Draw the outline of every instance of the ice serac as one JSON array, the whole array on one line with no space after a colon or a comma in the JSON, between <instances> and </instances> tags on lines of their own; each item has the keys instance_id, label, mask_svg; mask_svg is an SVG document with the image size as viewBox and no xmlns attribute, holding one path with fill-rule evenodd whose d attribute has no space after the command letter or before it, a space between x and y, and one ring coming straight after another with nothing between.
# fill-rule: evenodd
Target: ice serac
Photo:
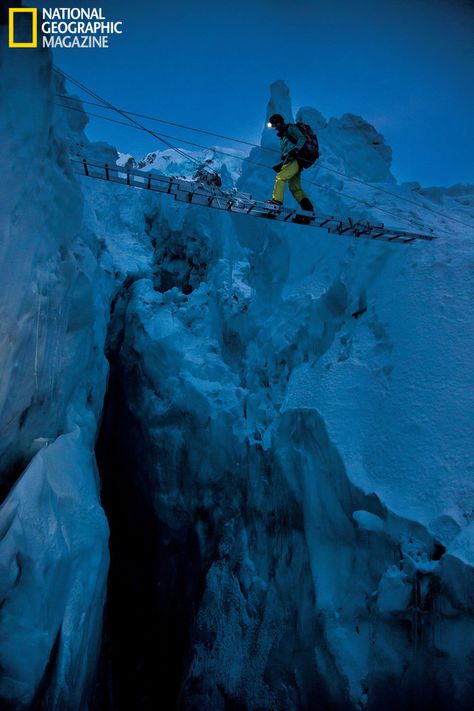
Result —
<instances>
[{"instance_id":1,"label":"ice serac","mask_svg":"<svg viewBox=\"0 0 474 711\"><path fill-rule=\"evenodd\" d=\"M297 111L296 118L296 122L303 122L309 124L317 134L321 130L326 128L327 122L323 115L318 111L311 107L302 107Z\"/></svg>"},{"instance_id":2,"label":"ice serac","mask_svg":"<svg viewBox=\"0 0 474 711\"><path fill-rule=\"evenodd\" d=\"M7 28L2 26L0 48L0 117L2 184L0 199L1 264L0 305L0 473L2 490L0 558L1 574L0 663L0 704L17 709L40 703L49 708L87 708L99 650L101 621L108 564L108 526L98 496L99 485L94 454L94 441L104 396L108 366L102 350L105 337L107 292L98 263L99 244L95 237L82 235L83 198L70 164L70 142L85 125L85 116L57 114L56 93L65 89L53 76L49 51L7 49Z\"/></svg>"},{"instance_id":3,"label":"ice serac","mask_svg":"<svg viewBox=\"0 0 474 711\"><path fill-rule=\"evenodd\" d=\"M244 163L242 172L236 183L239 189L250 192L260 199L271 196L271 189L269 185L264 185L271 182L269 175L270 168L280 162L279 140L274 130L267 126L268 119L275 113L279 113L289 122L293 122L293 113L289 89L283 80L277 80L270 85L270 98L267 104L265 115L265 121L261 137L261 147L251 149L249 156L249 161Z\"/></svg>"},{"instance_id":4,"label":"ice serac","mask_svg":"<svg viewBox=\"0 0 474 711\"><path fill-rule=\"evenodd\" d=\"M271 84L270 91L270 98L267 105L265 122L276 113L281 114L287 123L293 122L293 112L290 95L289 88L283 80L277 80ZM262 146L272 145L275 141L274 135L275 133L273 129L267 127L265 123L262 138Z\"/></svg>"},{"instance_id":5,"label":"ice serac","mask_svg":"<svg viewBox=\"0 0 474 711\"><path fill-rule=\"evenodd\" d=\"M392 150L385 142L384 137L369 123L359 116L351 114L345 114L339 119L331 118L328 123L326 131L326 140L337 155L341 156L345 162L347 173L355 175L367 181L383 183L396 183L395 179L390 170L392 155Z\"/></svg>"}]
</instances>

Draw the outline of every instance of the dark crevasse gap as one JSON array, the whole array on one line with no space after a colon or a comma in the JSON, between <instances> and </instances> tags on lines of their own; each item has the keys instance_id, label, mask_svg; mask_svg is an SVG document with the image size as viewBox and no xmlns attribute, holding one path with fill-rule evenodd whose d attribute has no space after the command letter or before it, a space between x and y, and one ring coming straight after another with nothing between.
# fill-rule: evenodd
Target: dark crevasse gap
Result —
<instances>
[{"instance_id":1,"label":"dark crevasse gap","mask_svg":"<svg viewBox=\"0 0 474 711\"><path fill-rule=\"evenodd\" d=\"M220 591L204 591L209 564L201 559L195 526L199 521L172 530L155 516L150 501L153 485L148 478L152 468L142 427L129 411L121 380L120 367L111 357L111 376L97 453L102 480L102 502L109 521L111 561L99 674L94 709L120 710L177 709L184 711L224 708L229 711L284 709L342 711L347 705L334 703L314 664L314 645L323 643L318 620L302 622L296 605L282 611L276 604L273 613L271 595L261 597L253 612L251 652L244 663L251 668L269 628L280 627L263 666L262 679L276 701L275 705L256 706L247 702L248 690L235 694L209 672L214 661L229 663L219 648L219 636L224 626L232 636L232 624L236 625L234 592L230 589L239 576L230 549L237 529L248 528L257 548L268 545L267 558L274 559L275 578L290 569L300 554L286 539L286 533L293 528L300 513L288 500L267 515L264 527L252 521L254 501L242 501L242 520L233 517L219 537L221 550L216 550L211 568L218 571ZM309 605L314 605L307 562L300 570L296 562L297 586L292 594L305 596ZM258 450L253 449L243 468L260 467ZM196 666L196 645L209 651L209 670L201 658ZM281 696L281 686L289 690L290 707ZM222 618L213 628L209 626L209 616ZM148 493L139 483L147 480L151 487ZM197 616L204 595L204 612ZM199 516L204 520L208 514L201 509Z\"/></svg>"},{"instance_id":2,"label":"dark crevasse gap","mask_svg":"<svg viewBox=\"0 0 474 711\"><path fill-rule=\"evenodd\" d=\"M130 359L130 343L124 345L129 287L116 302L108 342L110 375L101 428L96 450L102 485L101 499L109 522L111 559L99 674L94 709L178 709L182 710L315 709L340 711L348 705L335 702L315 663L314 648L318 647L328 669L333 664L325 644L320 622L314 614L314 591L302 525L302 511L271 455L258 445L239 444L241 450L232 470L217 483L210 480L197 487L196 457L191 455L193 448L206 446L206 433L198 432L199 424L193 420L192 412L173 413L163 420L161 439L151 435L151 423L140 420L133 410L148 384L137 353L135 363ZM170 490L179 489L184 501L165 522L160 511L156 466L158 458L162 470L168 467L177 481L170 482ZM185 432L177 457L175 442L171 441L167 452L167 433L170 426ZM241 680L235 687L227 677L231 666ZM207 450L219 447L210 430Z\"/></svg>"},{"instance_id":3,"label":"dark crevasse gap","mask_svg":"<svg viewBox=\"0 0 474 711\"><path fill-rule=\"evenodd\" d=\"M111 559L98 684L95 707L99 709L140 709L173 708L179 687L190 639L194 608L202 586L202 568L194 532L191 526L182 526L172 531L153 514L153 487L149 479L152 469L148 445L141 426L128 407L119 354L109 352L110 376L101 429L96 451L102 483L102 503L110 525L110 547Z\"/></svg>"}]
</instances>

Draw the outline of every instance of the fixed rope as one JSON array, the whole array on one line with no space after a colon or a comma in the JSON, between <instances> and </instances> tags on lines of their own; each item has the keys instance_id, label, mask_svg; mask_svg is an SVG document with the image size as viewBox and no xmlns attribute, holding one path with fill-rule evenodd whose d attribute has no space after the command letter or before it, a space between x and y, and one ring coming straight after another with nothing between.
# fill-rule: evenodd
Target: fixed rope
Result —
<instances>
[{"instance_id":1,"label":"fixed rope","mask_svg":"<svg viewBox=\"0 0 474 711\"><path fill-rule=\"evenodd\" d=\"M158 140L187 159L200 166L200 162L164 139L157 133L153 131L139 122L134 118L130 116L124 111L116 107L108 101L81 83L74 79L65 72L54 66L53 70L74 85L89 95L101 102L102 106L114 111L126 119L132 124L149 134L153 136ZM211 170L211 172L218 176L217 172Z\"/></svg>"},{"instance_id":2,"label":"fixed rope","mask_svg":"<svg viewBox=\"0 0 474 711\"><path fill-rule=\"evenodd\" d=\"M391 196L398 200L402 201L415 206L421 209L428 211L449 221L455 222L474 230L474 224L470 224L459 219L446 214L429 206L422 205L407 197L399 195L379 186L356 177L350 176L343 172L331 167L324 163L319 163L326 170L340 176L349 181L361 184L365 186ZM125 114L181 128L187 130L219 138L251 147L256 147L263 151L275 154L279 154L278 150L259 146L261 145L234 137L209 131L184 124L173 122L149 115L128 111L124 111ZM73 98L63 94L57 94L62 98L78 101L83 100ZM103 106L103 104L98 104L93 102L83 101L83 103L98 106ZM318 185L318 183L307 180L305 182L311 185ZM184 139L179 139L175 137L174 140L181 140L184 144ZM190 145L197 145L190 142L186 142ZM108 117L99 117L106 120ZM262 166L268 169L269 166ZM400 216L396 216L401 220ZM425 226L418 224L417 226Z\"/></svg>"},{"instance_id":3,"label":"fixed rope","mask_svg":"<svg viewBox=\"0 0 474 711\"><path fill-rule=\"evenodd\" d=\"M408 223L410 225L425 230L432 230L424 224L402 216L397 213L370 203L365 200L336 189L308 179L304 179L305 184L315 186L322 190L333 193L339 196L342 195L348 199L356 202L377 211L391 216ZM228 153L222 150L205 146L174 136L168 136L172 139L199 148L211 150L216 153L237 159L248 163L257 167L261 167L268 170L273 170L270 166L251 160L245 156L239 156ZM64 108L81 112L91 116L133 128L138 130L142 130L141 126L121 121L73 107L62 104L57 104ZM197 164L201 166L201 162L182 152L182 155L184 155ZM216 175L218 175L217 171L211 171ZM167 136L167 134L159 134L162 136ZM153 135L159 135L153 132ZM179 149L173 148L179 152Z\"/></svg>"}]
</instances>

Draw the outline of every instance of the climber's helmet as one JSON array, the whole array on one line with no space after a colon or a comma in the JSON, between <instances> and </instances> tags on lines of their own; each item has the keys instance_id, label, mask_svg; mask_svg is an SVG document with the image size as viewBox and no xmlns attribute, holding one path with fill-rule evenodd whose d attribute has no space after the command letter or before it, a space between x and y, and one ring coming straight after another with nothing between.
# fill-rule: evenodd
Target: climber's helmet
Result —
<instances>
[{"instance_id":1,"label":"climber's helmet","mask_svg":"<svg viewBox=\"0 0 474 711\"><path fill-rule=\"evenodd\" d=\"M273 114L269 119L267 125L268 128L278 128L282 127L285 123L283 116L279 114Z\"/></svg>"}]
</instances>

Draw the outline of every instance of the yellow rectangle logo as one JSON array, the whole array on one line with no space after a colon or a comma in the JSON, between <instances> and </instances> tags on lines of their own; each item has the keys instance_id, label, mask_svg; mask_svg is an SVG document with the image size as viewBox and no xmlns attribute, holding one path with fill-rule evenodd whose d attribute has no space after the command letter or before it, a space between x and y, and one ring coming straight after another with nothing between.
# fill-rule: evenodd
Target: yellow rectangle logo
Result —
<instances>
[{"instance_id":1,"label":"yellow rectangle logo","mask_svg":"<svg viewBox=\"0 0 474 711\"><path fill-rule=\"evenodd\" d=\"M9 47L20 48L37 48L37 8L9 8ZM32 15L32 42L15 42L14 37L14 16L18 13L28 13Z\"/></svg>"}]
</instances>

